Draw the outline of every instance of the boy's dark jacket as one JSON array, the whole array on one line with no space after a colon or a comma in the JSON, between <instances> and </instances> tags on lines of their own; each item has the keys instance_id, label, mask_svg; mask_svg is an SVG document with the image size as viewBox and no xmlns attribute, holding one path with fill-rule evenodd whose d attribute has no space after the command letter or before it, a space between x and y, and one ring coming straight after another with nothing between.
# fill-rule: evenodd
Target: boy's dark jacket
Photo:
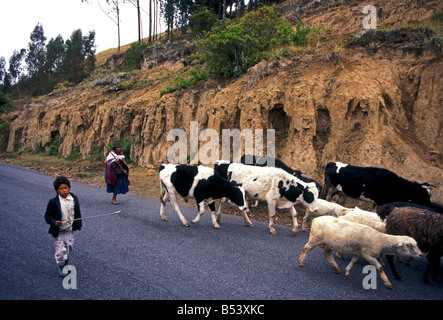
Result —
<instances>
[{"instance_id":1,"label":"boy's dark jacket","mask_svg":"<svg viewBox=\"0 0 443 320\"><path fill-rule=\"evenodd\" d=\"M58 194L56 197L49 200L46 210L45 215L45 220L50 226L48 233L57 238L59 234L59 227L55 227L55 222L62 220L62 213ZM74 198L74 219L82 218L81 217L80 207L78 198L72 193L69 194ZM74 221L72 226L72 230L75 231L82 227L82 220L77 220L79 221Z\"/></svg>"}]
</instances>

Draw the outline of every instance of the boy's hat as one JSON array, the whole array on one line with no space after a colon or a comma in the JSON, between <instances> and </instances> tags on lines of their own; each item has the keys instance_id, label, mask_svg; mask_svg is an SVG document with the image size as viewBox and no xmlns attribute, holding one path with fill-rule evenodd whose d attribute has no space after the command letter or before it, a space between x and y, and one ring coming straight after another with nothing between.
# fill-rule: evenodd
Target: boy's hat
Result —
<instances>
[{"instance_id":1,"label":"boy's hat","mask_svg":"<svg viewBox=\"0 0 443 320\"><path fill-rule=\"evenodd\" d=\"M114 141L113 144L113 148L119 148L120 147L121 148L122 147L120 142L118 141Z\"/></svg>"}]
</instances>

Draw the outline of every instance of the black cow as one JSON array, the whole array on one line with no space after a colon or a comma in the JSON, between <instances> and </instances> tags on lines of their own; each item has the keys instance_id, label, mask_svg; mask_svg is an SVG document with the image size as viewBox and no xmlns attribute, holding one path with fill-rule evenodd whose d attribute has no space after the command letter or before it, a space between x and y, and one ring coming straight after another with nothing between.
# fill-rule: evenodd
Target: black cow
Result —
<instances>
[{"instance_id":1,"label":"black cow","mask_svg":"<svg viewBox=\"0 0 443 320\"><path fill-rule=\"evenodd\" d=\"M331 162L326 165L325 172L325 184L320 197L323 199L330 200L332 191L339 191L350 197L360 199L371 202L378 206L393 202L410 202L428 206L431 204L429 191L423 186L430 186L427 184L421 184L409 181L386 169L373 167L362 167L354 166L337 162Z\"/></svg>"},{"instance_id":2,"label":"black cow","mask_svg":"<svg viewBox=\"0 0 443 320\"><path fill-rule=\"evenodd\" d=\"M214 227L220 229L218 222L220 218L220 214L215 213L215 199L227 198L233 203L238 206L243 213L247 218L247 208L245 197L245 192L242 186L224 179L211 168L200 166L166 164L162 164L159 168L159 174L161 195L160 198L161 201L160 214L163 220L167 221L165 214L165 205L168 198L177 213L184 226L189 226L188 222L181 212L177 200L176 195L178 194L185 199L192 198L196 200L199 210L198 214L192 222L196 223L200 221L200 217L204 214L204 204L207 202L212 214L212 220ZM245 217L246 223L250 220Z\"/></svg>"},{"instance_id":3,"label":"black cow","mask_svg":"<svg viewBox=\"0 0 443 320\"><path fill-rule=\"evenodd\" d=\"M282 169L306 183L314 182L316 185L319 195L322 190L322 186L318 182L313 179L303 176L301 171L292 169L288 166L282 161L276 158L265 156L243 155L240 161L242 164L258 166L265 167L265 166L281 168Z\"/></svg>"}]
</instances>

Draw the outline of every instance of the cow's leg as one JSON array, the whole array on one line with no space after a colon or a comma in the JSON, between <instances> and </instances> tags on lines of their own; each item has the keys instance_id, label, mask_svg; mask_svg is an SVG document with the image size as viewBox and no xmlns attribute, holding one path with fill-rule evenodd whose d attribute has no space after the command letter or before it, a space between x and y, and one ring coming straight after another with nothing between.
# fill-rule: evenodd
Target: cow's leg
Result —
<instances>
[{"instance_id":1,"label":"cow's leg","mask_svg":"<svg viewBox=\"0 0 443 320\"><path fill-rule=\"evenodd\" d=\"M169 198L169 192L165 191L165 193L164 194L160 196L161 205L160 206L160 215L163 221L167 221L168 220L165 215L165 210L166 202Z\"/></svg>"},{"instance_id":2,"label":"cow's leg","mask_svg":"<svg viewBox=\"0 0 443 320\"><path fill-rule=\"evenodd\" d=\"M174 209L177 213L183 225L183 226L188 227L189 225L188 221L186 219L183 215L180 210L176 196L177 195L173 193L171 194L170 192L169 198L170 196L170 201Z\"/></svg>"},{"instance_id":3,"label":"cow's leg","mask_svg":"<svg viewBox=\"0 0 443 320\"><path fill-rule=\"evenodd\" d=\"M197 223L199 222L202 215L204 214L205 210L204 205L204 201L199 201L201 202L197 202L198 210L199 208L197 215L192 221L192 223Z\"/></svg>"},{"instance_id":4,"label":"cow's leg","mask_svg":"<svg viewBox=\"0 0 443 320\"><path fill-rule=\"evenodd\" d=\"M221 228L219 224L220 217L217 216L218 212L216 214L215 209L215 201L213 201L208 204L208 205L211 212L212 222L213 224L216 229L221 229ZM221 216L221 213L220 214Z\"/></svg>"},{"instance_id":5,"label":"cow's leg","mask_svg":"<svg viewBox=\"0 0 443 320\"><path fill-rule=\"evenodd\" d=\"M293 205L290 209L290 211L293 221L293 227L292 231L294 235L296 235L298 230L298 229L297 212L294 207Z\"/></svg>"},{"instance_id":6,"label":"cow's leg","mask_svg":"<svg viewBox=\"0 0 443 320\"><path fill-rule=\"evenodd\" d=\"M274 224L274 220L276 204L275 201L268 201L268 207L269 221L269 225L270 233L273 234L277 234L277 232L275 229Z\"/></svg>"},{"instance_id":7,"label":"cow's leg","mask_svg":"<svg viewBox=\"0 0 443 320\"><path fill-rule=\"evenodd\" d=\"M303 217L302 227L302 231L306 231L306 227L308 222L309 222L312 214L311 213L308 209L306 209L304 219Z\"/></svg>"},{"instance_id":8,"label":"cow's leg","mask_svg":"<svg viewBox=\"0 0 443 320\"><path fill-rule=\"evenodd\" d=\"M250 220L248 216L249 209L244 209L246 210L242 210L242 214L244 219L246 223L249 227L253 227L253 223Z\"/></svg>"},{"instance_id":9,"label":"cow's leg","mask_svg":"<svg viewBox=\"0 0 443 320\"><path fill-rule=\"evenodd\" d=\"M225 202L226 200L227 202L227 198L221 198L219 203L219 207L217 212L216 215L216 221L219 222L220 222L220 220L222 212L222 207Z\"/></svg>"}]
</instances>

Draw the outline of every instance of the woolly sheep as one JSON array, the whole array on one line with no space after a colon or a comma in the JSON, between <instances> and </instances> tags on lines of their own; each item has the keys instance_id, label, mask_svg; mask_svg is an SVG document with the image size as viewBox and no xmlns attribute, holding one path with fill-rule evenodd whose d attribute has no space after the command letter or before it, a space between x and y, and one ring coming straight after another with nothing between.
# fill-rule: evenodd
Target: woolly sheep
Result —
<instances>
[{"instance_id":1,"label":"woolly sheep","mask_svg":"<svg viewBox=\"0 0 443 320\"><path fill-rule=\"evenodd\" d=\"M329 215L331 216L338 217L342 216L349 212L355 209L353 209L344 207L336 203L331 202L318 198L317 201L318 211L314 212L311 212L307 209L302 224L302 230L306 232L306 226L310 225L311 220L316 217Z\"/></svg>"},{"instance_id":2,"label":"woolly sheep","mask_svg":"<svg viewBox=\"0 0 443 320\"><path fill-rule=\"evenodd\" d=\"M428 263L424 273L424 282L429 283L431 282L429 277L430 273L435 281L438 274L441 256L443 255L443 215L434 211L429 208L424 208L415 206L393 207L388 204L379 208L378 214L385 217L386 225L386 233L394 235L406 235L415 239L422 252L427 253L427 259ZM398 280L400 278L393 263L390 262L392 271Z\"/></svg>"},{"instance_id":3,"label":"woolly sheep","mask_svg":"<svg viewBox=\"0 0 443 320\"><path fill-rule=\"evenodd\" d=\"M369 226L378 231L384 233L386 228L386 224L376 213L363 210L357 207L356 207L349 212L339 218Z\"/></svg>"},{"instance_id":4,"label":"woolly sheep","mask_svg":"<svg viewBox=\"0 0 443 320\"><path fill-rule=\"evenodd\" d=\"M384 254L388 254L405 256L420 257L421 252L413 238L406 236L397 236L385 234L375 230L370 227L330 216L322 216L314 219L312 223L309 240L303 249L299 259L299 266L303 267L307 253L318 245L324 245L324 254L329 264L335 272L340 273L340 270L335 261L332 255L332 250L344 254L352 254L353 256L348 266L347 265L345 275L349 277L351 269L360 256L364 257L367 261L376 267L384 283L387 288L392 288L392 284L389 281L381 265L377 259Z\"/></svg>"}]
</instances>

